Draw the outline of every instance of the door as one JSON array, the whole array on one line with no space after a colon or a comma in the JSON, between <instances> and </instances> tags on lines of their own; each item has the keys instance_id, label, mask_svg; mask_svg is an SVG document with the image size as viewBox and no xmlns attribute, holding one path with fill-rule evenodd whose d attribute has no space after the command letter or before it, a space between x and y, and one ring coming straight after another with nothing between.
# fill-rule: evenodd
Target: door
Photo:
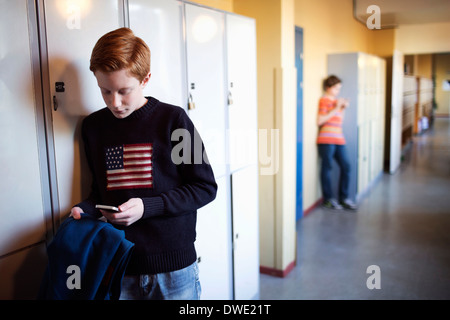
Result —
<instances>
[{"instance_id":1,"label":"door","mask_svg":"<svg viewBox=\"0 0 450 320\"><path fill-rule=\"evenodd\" d=\"M143 39L149 47L151 52L151 77L149 82L144 90L144 94L152 96L161 101L186 108L187 104L186 90L185 51L183 35L182 3L179 1L155 0L128 0L129 26L137 36Z\"/></svg>"},{"instance_id":2,"label":"door","mask_svg":"<svg viewBox=\"0 0 450 320\"><path fill-rule=\"evenodd\" d=\"M199 274L202 291L201 296L201 300L229 300L233 298L232 264L231 231L229 212L230 197L228 191L230 187L228 177L224 176L215 180L218 186L216 199L212 202L198 210L197 219L197 240L195 244L198 258Z\"/></svg>"},{"instance_id":3,"label":"door","mask_svg":"<svg viewBox=\"0 0 450 320\"><path fill-rule=\"evenodd\" d=\"M231 174L241 168L251 165L257 164L258 160L257 90L256 67L256 30L255 21L249 18L231 14L227 14L226 19L227 67L228 94L229 144L229 161Z\"/></svg>"},{"instance_id":4,"label":"door","mask_svg":"<svg viewBox=\"0 0 450 320\"><path fill-rule=\"evenodd\" d=\"M230 168L232 185L231 190L233 239L234 299L253 299L259 296L259 222L258 179L258 156L257 97L256 62L256 25L253 19L227 13L226 20L227 65L228 95L229 139Z\"/></svg>"},{"instance_id":5,"label":"door","mask_svg":"<svg viewBox=\"0 0 450 320\"><path fill-rule=\"evenodd\" d=\"M296 220L300 219L303 215L303 199L302 195L303 185L303 137L303 29L299 27L295 27L295 61L297 72L297 161L296 194Z\"/></svg>"},{"instance_id":6,"label":"door","mask_svg":"<svg viewBox=\"0 0 450 320\"><path fill-rule=\"evenodd\" d=\"M188 113L204 142L208 158L212 166L216 179L226 174L226 125L225 68L224 27L224 13L193 5L185 4L186 27L187 70L190 107Z\"/></svg>"},{"instance_id":7,"label":"door","mask_svg":"<svg viewBox=\"0 0 450 320\"><path fill-rule=\"evenodd\" d=\"M218 194L213 202L198 210L197 221L197 238L196 245L199 261L200 280L202 285L202 299L232 299L232 268L230 189L229 177L226 164L226 135L225 58L224 35L224 13L189 4L185 4L187 71L187 87L189 94L190 106L188 113L203 140L207 153L208 158L212 166L218 186Z\"/></svg>"},{"instance_id":8,"label":"door","mask_svg":"<svg viewBox=\"0 0 450 320\"><path fill-rule=\"evenodd\" d=\"M234 277L234 298L237 300L250 300L259 298L259 241L258 204L258 179L256 179L258 172L258 168L256 164L237 171L232 174L232 198L233 232L233 255Z\"/></svg>"},{"instance_id":9,"label":"door","mask_svg":"<svg viewBox=\"0 0 450 320\"><path fill-rule=\"evenodd\" d=\"M90 57L94 45L102 35L123 25L123 18L121 1L101 0L88 0L75 2L62 0L44 0L45 17L44 26L46 33L46 49L49 81L46 85L51 101L47 102L52 105L52 126L54 144L57 182L58 198L54 205L59 211L61 216L67 215L73 205L85 198L90 189L90 181L86 174L88 170L80 137L80 129L83 118L95 111L105 107L101 94L94 76L89 69Z\"/></svg>"},{"instance_id":10,"label":"door","mask_svg":"<svg viewBox=\"0 0 450 320\"><path fill-rule=\"evenodd\" d=\"M0 147L0 203L0 299L34 299L37 295L41 279L46 265L45 247L46 231L52 232L50 199L45 142L43 111L40 93L40 77L36 22L36 9L33 1L21 0L19 1L1 1L0 22Z\"/></svg>"}]
</instances>

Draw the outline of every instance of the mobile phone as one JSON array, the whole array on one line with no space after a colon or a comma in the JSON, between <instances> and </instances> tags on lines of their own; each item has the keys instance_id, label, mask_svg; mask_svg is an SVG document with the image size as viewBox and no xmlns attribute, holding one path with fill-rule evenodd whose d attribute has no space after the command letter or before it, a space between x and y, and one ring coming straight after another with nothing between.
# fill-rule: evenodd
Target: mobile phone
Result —
<instances>
[{"instance_id":1,"label":"mobile phone","mask_svg":"<svg viewBox=\"0 0 450 320\"><path fill-rule=\"evenodd\" d=\"M97 209L101 209L114 212L119 212L119 209L118 208L114 206L104 205L97 204L96 207Z\"/></svg>"}]
</instances>

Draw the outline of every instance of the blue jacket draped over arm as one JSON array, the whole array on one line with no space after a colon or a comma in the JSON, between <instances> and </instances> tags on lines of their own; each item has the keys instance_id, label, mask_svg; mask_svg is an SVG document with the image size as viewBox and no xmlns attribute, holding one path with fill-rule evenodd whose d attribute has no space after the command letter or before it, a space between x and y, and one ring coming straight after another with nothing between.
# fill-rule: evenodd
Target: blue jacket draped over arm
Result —
<instances>
[{"instance_id":1,"label":"blue jacket draped over arm","mask_svg":"<svg viewBox=\"0 0 450 320\"><path fill-rule=\"evenodd\" d=\"M120 295L122 279L134 246L134 244L126 239L124 231L116 229L109 223L97 220L86 214L82 214L82 218L78 221L69 216L60 226L54 238L47 248L48 260L48 265L40 288L39 299L51 299L64 300L72 299L95 300L117 300ZM71 283L79 276L79 287Z\"/></svg>"}]
</instances>

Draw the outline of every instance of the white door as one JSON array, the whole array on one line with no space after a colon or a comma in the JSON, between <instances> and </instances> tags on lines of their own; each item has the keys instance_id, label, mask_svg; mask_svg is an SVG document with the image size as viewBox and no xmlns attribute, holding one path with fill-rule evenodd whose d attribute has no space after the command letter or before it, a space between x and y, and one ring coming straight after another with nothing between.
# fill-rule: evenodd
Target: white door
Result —
<instances>
[{"instance_id":1,"label":"white door","mask_svg":"<svg viewBox=\"0 0 450 320\"><path fill-rule=\"evenodd\" d=\"M399 50L394 50L392 68L392 89L391 112L390 149L390 156L389 171L392 175L396 171L400 164L401 156L401 147L402 125L402 115L403 93L403 55Z\"/></svg>"},{"instance_id":2,"label":"white door","mask_svg":"<svg viewBox=\"0 0 450 320\"><path fill-rule=\"evenodd\" d=\"M34 82L33 65L32 61L35 57L33 53L37 54L36 29L32 30L31 21L36 21L33 3L26 0L15 1L3 0L0 3L0 148L0 204L0 299L32 299L36 297L46 261L44 253L45 242L47 207L44 203L49 203L45 197L49 197L48 185L45 181L45 136L43 132L43 121L42 106L35 97L36 88L40 88L40 83Z\"/></svg>"},{"instance_id":3,"label":"white door","mask_svg":"<svg viewBox=\"0 0 450 320\"><path fill-rule=\"evenodd\" d=\"M198 252L200 277L202 288L202 299L232 299L233 295L232 287L231 228L229 181L226 165L226 108L225 85L224 13L186 3L185 7L186 29L187 69L188 80L187 86L191 107L188 111L189 115L203 139L209 160L213 168L218 186L218 193L214 201L198 211L197 234L196 248Z\"/></svg>"},{"instance_id":4,"label":"white door","mask_svg":"<svg viewBox=\"0 0 450 320\"><path fill-rule=\"evenodd\" d=\"M202 290L201 299L206 300L228 300L233 298L232 264L231 253L232 255L231 240L231 227L229 215L229 189L227 176L224 176L217 179L218 189L216 198L213 202L198 210L197 223L197 236L196 247L198 258L199 273Z\"/></svg>"},{"instance_id":5,"label":"white door","mask_svg":"<svg viewBox=\"0 0 450 320\"><path fill-rule=\"evenodd\" d=\"M234 298L237 300L247 300L259 298L259 247L258 198L258 179L256 179L258 171L257 165L253 165L237 171L232 174L232 204L233 226L233 245L234 249L233 254L234 278Z\"/></svg>"},{"instance_id":6,"label":"white door","mask_svg":"<svg viewBox=\"0 0 450 320\"><path fill-rule=\"evenodd\" d=\"M151 50L151 71L152 75L149 83L145 89L144 94L152 96L161 101L186 108L187 104L186 90L185 51L183 35L182 5L180 1L154 0L128 0L129 12L129 21L130 27L136 35L144 40Z\"/></svg>"},{"instance_id":7,"label":"white door","mask_svg":"<svg viewBox=\"0 0 450 320\"><path fill-rule=\"evenodd\" d=\"M245 17L229 14L226 15L227 53L228 104L229 126L229 154L230 170L232 173L240 168L257 163L258 149L257 137L258 133L257 124L257 96L256 51L256 31L255 20Z\"/></svg>"},{"instance_id":8,"label":"white door","mask_svg":"<svg viewBox=\"0 0 450 320\"><path fill-rule=\"evenodd\" d=\"M123 16L120 1L101 0L68 1L64 0L44 0L47 45L49 80L48 84L52 101L53 128L59 207L61 216L68 215L71 207L86 197L90 187L90 182L85 173L89 170L84 160L84 151L81 144L80 129L83 118L93 112L105 106L95 78L89 68L91 52L96 42L102 35L123 25L121 20Z\"/></svg>"},{"instance_id":9,"label":"white door","mask_svg":"<svg viewBox=\"0 0 450 320\"><path fill-rule=\"evenodd\" d=\"M189 115L200 134L204 142L208 157L214 171L215 177L218 178L226 174L226 108L225 85L225 62L224 39L224 14L220 12L198 6L185 4L186 26L187 68L189 97L192 103L189 111Z\"/></svg>"},{"instance_id":10,"label":"white door","mask_svg":"<svg viewBox=\"0 0 450 320\"><path fill-rule=\"evenodd\" d=\"M258 164L257 91L256 68L256 28L254 19L228 14L226 18L227 52L227 72L229 96L228 114L229 118L229 144L230 166L232 185L232 213L233 239L234 295L235 299L253 299L259 297L259 250L258 179L257 162Z\"/></svg>"}]
</instances>

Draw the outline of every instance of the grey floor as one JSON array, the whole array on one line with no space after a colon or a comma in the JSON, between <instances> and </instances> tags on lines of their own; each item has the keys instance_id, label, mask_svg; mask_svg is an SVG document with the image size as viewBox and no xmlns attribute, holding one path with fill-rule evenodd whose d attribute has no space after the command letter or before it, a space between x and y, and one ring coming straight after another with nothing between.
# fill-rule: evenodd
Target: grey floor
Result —
<instances>
[{"instance_id":1,"label":"grey floor","mask_svg":"<svg viewBox=\"0 0 450 320\"><path fill-rule=\"evenodd\" d=\"M361 201L357 212L339 212L318 208L297 222L298 239L297 266L284 279L265 275L260 275L260 299L267 300L318 299L322 300L335 299L353 300L384 299L409 300L450 299L450 119L436 119L433 128L419 136L415 136L402 164L394 175L384 174ZM374 273L367 273L367 268L373 264L379 267L380 289L368 289L367 281Z\"/></svg>"}]
</instances>

